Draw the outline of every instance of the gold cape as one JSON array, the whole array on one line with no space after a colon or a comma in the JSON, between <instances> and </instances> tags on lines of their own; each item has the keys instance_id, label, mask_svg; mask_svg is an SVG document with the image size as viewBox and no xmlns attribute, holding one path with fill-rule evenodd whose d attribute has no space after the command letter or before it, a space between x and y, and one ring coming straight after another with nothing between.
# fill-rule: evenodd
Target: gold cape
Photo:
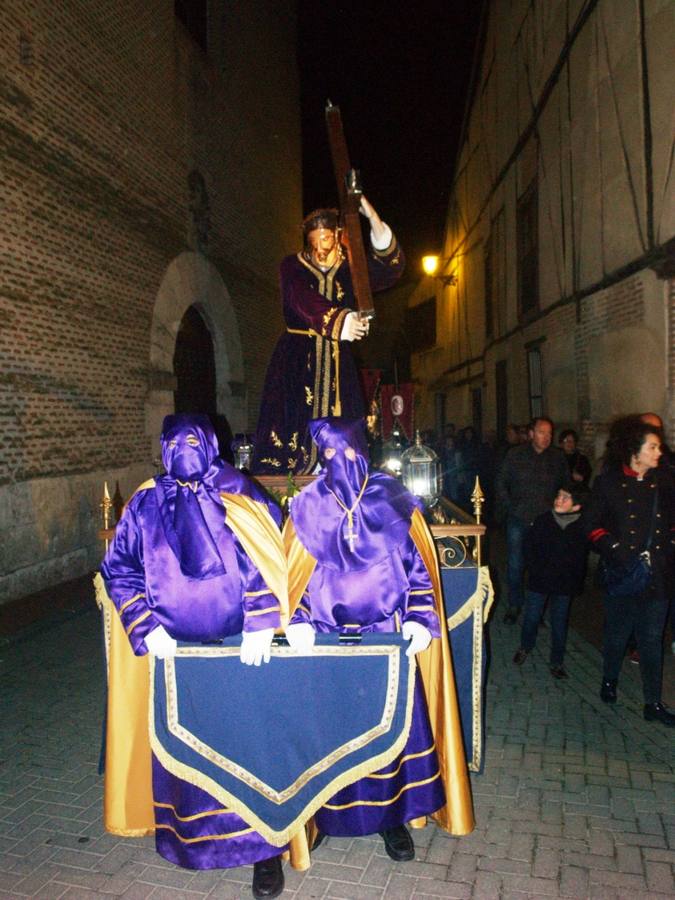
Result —
<instances>
[{"instance_id":1,"label":"gold cape","mask_svg":"<svg viewBox=\"0 0 675 900\"><path fill-rule=\"evenodd\" d=\"M432 640L430 646L416 657L422 679L443 782L446 794L446 805L431 816L437 824L452 835L464 835L470 833L475 825L470 784L464 748L450 647L446 628L439 567L433 538L421 513L416 509L412 517L410 534L423 559L431 578L441 633L440 640ZM317 562L298 540L291 518L286 521L282 535L288 564L288 592L291 616L301 599ZM424 817L410 822L412 827L425 827ZM310 824L308 831L311 840L315 830Z\"/></svg>"},{"instance_id":2,"label":"gold cape","mask_svg":"<svg viewBox=\"0 0 675 900\"><path fill-rule=\"evenodd\" d=\"M104 825L107 831L122 836L140 836L155 833L153 805L148 714L149 690L149 656L135 656L114 605L107 594L100 572L94 579L98 603L103 613L108 673L104 799ZM243 495L222 493L221 497L226 511L226 521L280 603L282 626L288 621L288 606L286 564L279 530L264 505ZM291 863L295 868L304 869L310 864L304 829L291 842ZM140 486L139 490L154 488L154 480Z\"/></svg>"}]
</instances>

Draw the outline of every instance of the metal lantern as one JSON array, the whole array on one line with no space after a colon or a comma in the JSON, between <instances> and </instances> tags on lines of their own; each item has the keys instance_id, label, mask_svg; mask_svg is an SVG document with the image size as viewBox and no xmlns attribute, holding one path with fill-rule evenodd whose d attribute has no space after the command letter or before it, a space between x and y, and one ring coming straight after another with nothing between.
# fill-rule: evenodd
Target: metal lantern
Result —
<instances>
[{"instance_id":1,"label":"metal lantern","mask_svg":"<svg viewBox=\"0 0 675 900\"><path fill-rule=\"evenodd\" d=\"M400 477L401 471L403 446L401 440L401 433L395 426L389 439L382 444L382 458L381 467L385 469L396 477Z\"/></svg>"},{"instance_id":2,"label":"metal lantern","mask_svg":"<svg viewBox=\"0 0 675 900\"><path fill-rule=\"evenodd\" d=\"M415 435L415 443L403 452L401 459L401 471L403 483L409 491L422 499L425 504L430 507L436 503L442 492L441 473L441 464L435 451L422 443L418 429Z\"/></svg>"},{"instance_id":3,"label":"metal lantern","mask_svg":"<svg viewBox=\"0 0 675 900\"><path fill-rule=\"evenodd\" d=\"M238 434L235 438L231 445L234 455L234 464L237 469L242 470L250 470L252 462L253 452L253 444L248 435L244 434Z\"/></svg>"}]
</instances>

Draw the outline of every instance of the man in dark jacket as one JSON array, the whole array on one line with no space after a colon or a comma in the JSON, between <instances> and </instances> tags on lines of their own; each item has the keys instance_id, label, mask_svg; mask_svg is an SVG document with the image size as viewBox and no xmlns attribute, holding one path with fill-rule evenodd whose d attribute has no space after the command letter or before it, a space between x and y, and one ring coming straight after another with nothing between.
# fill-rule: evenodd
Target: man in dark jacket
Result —
<instances>
[{"instance_id":1,"label":"man in dark jacket","mask_svg":"<svg viewBox=\"0 0 675 900\"><path fill-rule=\"evenodd\" d=\"M504 618L504 622L515 623L524 603L523 584L523 539L526 531L537 516L547 511L560 487L568 489L570 485L569 468L561 449L551 446L554 428L553 422L544 416L533 419L529 427L530 442L513 448L507 453L497 479L496 494L498 512L506 512L507 565L508 598L509 608Z\"/></svg>"},{"instance_id":2,"label":"man in dark jacket","mask_svg":"<svg viewBox=\"0 0 675 900\"><path fill-rule=\"evenodd\" d=\"M584 527L580 519L582 502L587 492L582 486L576 486L569 492L561 488L555 497L553 509L539 516L526 534L524 542L524 557L528 581L520 647L513 658L514 664L521 665L535 645L538 630L545 604L548 598L551 630L550 670L553 677L560 679L568 677L563 665L565 651L570 602L573 597L582 591L588 546Z\"/></svg>"}]
</instances>

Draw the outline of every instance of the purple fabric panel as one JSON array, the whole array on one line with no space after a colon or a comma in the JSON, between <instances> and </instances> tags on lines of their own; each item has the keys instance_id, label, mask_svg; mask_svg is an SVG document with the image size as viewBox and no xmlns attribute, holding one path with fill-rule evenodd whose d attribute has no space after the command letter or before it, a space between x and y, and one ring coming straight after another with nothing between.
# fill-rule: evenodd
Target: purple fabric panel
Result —
<instances>
[{"instance_id":1,"label":"purple fabric panel","mask_svg":"<svg viewBox=\"0 0 675 900\"><path fill-rule=\"evenodd\" d=\"M409 591L431 587L429 575L411 537L407 535L405 542L386 557L365 570L343 572L321 565L316 566L310 580L302 605L310 611L307 615L300 607L293 615L292 622L310 621L318 633L326 633L335 631L388 633L396 631L399 625L407 619L408 604L421 605L427 602L427 597L409 596ZM434 637L439 637L439 622L434 606L430 603L428 613L417 612L412 618L428 627ZM358 625L357 629L344 627L348 625Z\"/></svg>"},{"instance_id":2,"label":"purple fabric panel","mask_svg":"<svg viewBox=\"0 0 675 900\"><path fill-rule=\"evenodd\" d=\"M153 755L152 766L156 829L156 849L161 856L181 867L193 869L228 868L249 864L277 856L287 848L270 845L234 812L213 812L224 809L222 805L206 792L167 772ZM192 843L185 842L195 838L200 839ZM190 817L190 821L180 820Z\"/></svg>"},{"instance_id":3,"label":"purple fabric panel","mask_svg":"<svg viewBox=\"0 0 675 900\"><path fill-rule=\"evenodd\" d=\"M432 813L445 804L445 793L439 772L439 767L422 687L418 676L416 682L413 715L410 733L403 752L394 762L370 776L365 777L335 794L315 815L315 822L320 831L328 835L341 836L367 835L398 826L414 818ZM412 754L423 754L414 758L404 759ZM334 809L330 807L347 807L342 809Z\"/></svg>"}]
</instances>

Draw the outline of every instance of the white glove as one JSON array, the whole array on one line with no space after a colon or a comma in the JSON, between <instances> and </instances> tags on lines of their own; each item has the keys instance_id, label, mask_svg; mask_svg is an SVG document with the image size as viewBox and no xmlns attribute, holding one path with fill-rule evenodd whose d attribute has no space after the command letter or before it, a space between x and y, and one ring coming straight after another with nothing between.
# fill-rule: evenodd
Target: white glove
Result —
<instances>
[{"instance_id":1,"label":"white glove","mask_svg":"<svg viewBox=\"0 0 675 900\"><path fill-rule=\"evenodd\" d=\"M263 662L267 663L270 661L271 649L271 645L274 634L274 628L270 628L251 632L243 632L240 650L240 661L245 664L259 666Z\"/></svg>"},{"instance_id":2,"label":"white glove","mask_svg":"<svg viewBox=\"0 0 675 900\"><path fill-rule=\"evenodd\" d=\"M166 630L162 625L159 625L143 638L150 654L160 659L171 658L175 656L177 645L176 641Z\"/></svg>"},{"instance_id":3,"label":"white glove","mask_svg":"<svg viewBox=\"0 0 675 900\"><path fill-rule=\"evenodd\" d=\"M402 627L402 635L404 639L410 642L405 654L409 657L426 649L429 645L432 639L432 635L428 628L415 621L406 621Z\"/></svg>"},{"instance_id":4,"label":"white glove","mask_svg":"<svg viewBox=\"0 0 675 900\"><path fill-rule=\"evenodd\" d=\"M361 340L364 336L368 334L369 326L368 321L361 321L357 312L353 311L346 316L340 335L340 340L347 341Z\"/></svg>"},{"instance_id":5,"label":"white glove","mask_svg":"<svg viewBox=\"0 0 675 900\"><path fill-rule=\"evenodd\" d=\"M315 642L315 631L311 624L302 622L294 624L289 624L286 629L285 634L291 649L297 653L302 654L307 654L311 653Z\"/></svg>"}]
</instances>

